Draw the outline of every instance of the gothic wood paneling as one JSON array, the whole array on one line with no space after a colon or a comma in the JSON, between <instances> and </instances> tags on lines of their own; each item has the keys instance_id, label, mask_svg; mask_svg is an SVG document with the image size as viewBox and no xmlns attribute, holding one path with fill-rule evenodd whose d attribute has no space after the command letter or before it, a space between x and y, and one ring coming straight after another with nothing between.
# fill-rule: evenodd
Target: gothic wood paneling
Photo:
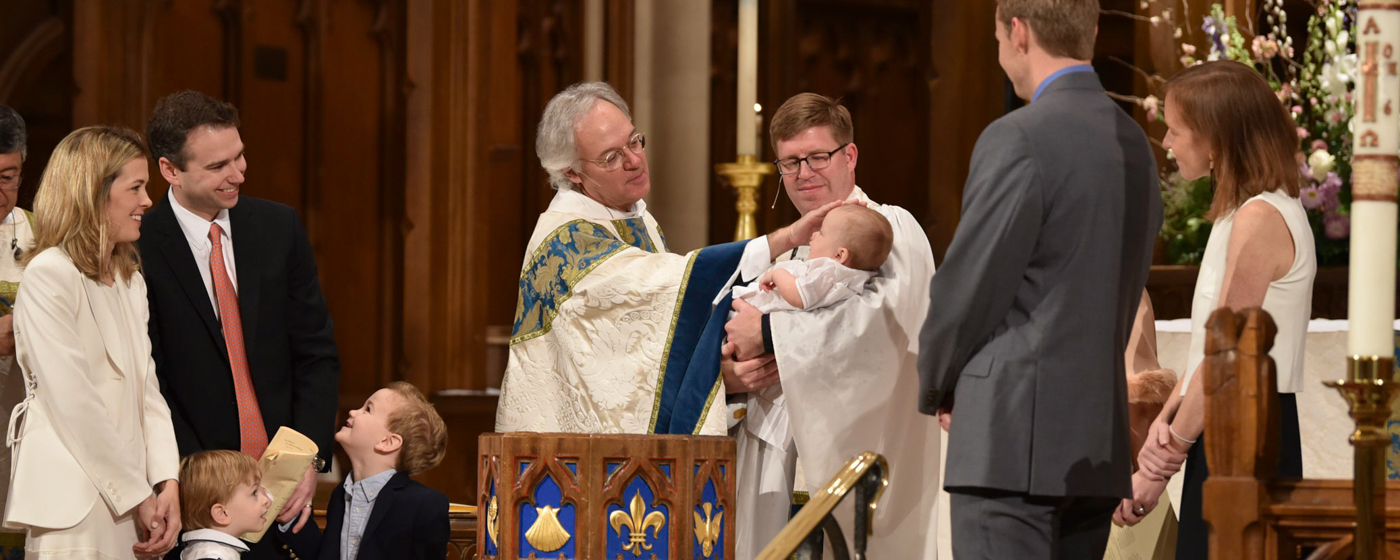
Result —
<instances>
[{"instance_id":1,"label":"gothic wood paneling","mask_svg":"<svg viewBox=\"0 0 1400 560\"><path fill-rule=\"evenodd\" d=\"M64 3L23 2L6 8L5 17L0 20L0 103L12 107L26 120L28 153L22 169L23 180L18 194L20 207L32 209L32 200L53 147L72 130L73 91L73 62L71 49L72 5Z\"/></svg>"},{"instance_id":2,"label":"gothic wood paneling","mask_svg":"<svg viewBox=\"0 0 1400 560\"><path fill-rule=\"evenodd\" d=\"M926 228L936 220L929 212L930 174L927 157L930 152L930 81L933 75L932 58L934 11L930 3L914 1L790 0L760 4L759 96L767 118L792 94L809 91L839 98L851 112L855 127L855 139L862 152L857 171L858 183L874 200L907 208ZM712 120L712 159L716 162L733 161L734 80L737 18L737 2L718 0L713 3L714 21ZM712 219L710 242L726 242L735 222L732 191L715 176L711 195ZM780 200L775 211L767 208L780 186L774 177L764 185L759 228L770 231L794 220L798 216L790 201ZM763 159L772 159L772 150L765 145Z\"/></svg>"},{"instance_id":3,"label":"gothic wood paneling","mask_svg":"<svg viewBox=\"0 0 1400 560\"><path fill-rule=\"evenodd\" d=\"M249 162L246 194L288 204L300 212L317 257L322 285L335 326L342 367L342 401L356 404L397 375L390 369L398 353L401 263L399 259L404 189L404 5L402 0L362 0L348 3L329 0L125 0L115 1L75 0L56 4L73 6L72 74L77 86L69 98L73 125L116 123L142 130L156 100L177 90L193 89L235 102L242 117L241 133ZM167 190L154 184L150 194L157 199ZM426 391L436 386L414 379Z\"/></svg>"},{"instance_id":4,"label":"gothic wood paneling","mask_svg":"<svg viewBox=\"0 0 1400 560\"><path fill-rule=\"evenodd\" d=\"M983 129L1003 113L1006 81L997 59L998 46L995 37L995 8L991 3L963 2L956 0L940 0L932 7L940 16L934 23L933 67L930 100L932 117L929 122L931 136L928 168L931 179L927 212L930 219L923 222L938 262L942 260L955 232L961 207L963 187L969 169L974 146Z\"/></svg>"}]
</instances>

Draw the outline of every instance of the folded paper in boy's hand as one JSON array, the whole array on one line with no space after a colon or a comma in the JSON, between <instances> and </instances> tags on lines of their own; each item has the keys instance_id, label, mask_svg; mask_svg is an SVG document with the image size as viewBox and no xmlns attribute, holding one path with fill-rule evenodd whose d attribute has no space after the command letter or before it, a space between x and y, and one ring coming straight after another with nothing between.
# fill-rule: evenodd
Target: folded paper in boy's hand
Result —
<instances>
[{"instance_id":1,"label":"folded paper in boy's hand","mask_svg":"<svg viewBox=\"0 0 1400 560\"><path fill-rule=\"evenodd\" d=\"M255 543L260 540L276 518L312 464L318 452L318 446L306 436L283 425L278 431L264 452L258 463L262 476L262 485L269 490L272 501L261 530L241 535L243 540Z\"/></svg>"}]
</instances>

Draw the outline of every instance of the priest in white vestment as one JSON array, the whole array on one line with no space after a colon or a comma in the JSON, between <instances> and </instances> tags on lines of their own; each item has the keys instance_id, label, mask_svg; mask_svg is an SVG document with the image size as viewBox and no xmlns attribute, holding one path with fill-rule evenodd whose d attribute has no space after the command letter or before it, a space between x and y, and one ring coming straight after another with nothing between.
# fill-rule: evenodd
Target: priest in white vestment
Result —
<instances>
[{"instance_id":1,"label":"priest in white vestment","mask_svg":"<svg viewBox=\"0 0 1400 560\"><path fill-rule=\"evenodd\" d=\"M605 82L574 84L551 100L541 120L536 149L557 193L538 222L524 258L508 360L497 413L498 432L645 433L724 435L726 428L723 379L720 375L720 347L728 304L723 291L733 277L750 282L767 268L776 252L789 251L819 227L826 208L760 240L707 247L683 256L667 252L663 233L642 200L650 188L644 136L634 128L625 101Z\"/></svg>"},{"instance_id":2,"label":"priest in white vestment","mask_svg":"<svg viewBox=\"0 0 1400 560\"><path fill-rule=\"evenodd\" d=\"M863 451L876 451L888 459L890 485L877 504L867 553L872 558L936 558L936 510L941 430L934 419L920 414L909 398L918 392L917 358L918 338L929 301L929 283L935 269L932 251L922 227L906 209L877 203L855 184L857 153L849 111L829 98L805 92L790 99L774 114L770 130L785 191L804 216L834 201L857 200L885 216L895 230L891 254L862 294L822 309L761 314L741 300L733 303L737 314L726 327L730 343L724 350L737 356L736 369L751 369L749 359L766 353L776 356L780 392L756 375L725 373L730 392L757 392L736 430L739 457L736 529L736 558L754 557L786 523L793 491L816 491L848 461ZM848 543L853 543L851 498L840 505L835 513ZM778 259L806 258L806 246L782 253Z\"/></svg>"}]
</instances>

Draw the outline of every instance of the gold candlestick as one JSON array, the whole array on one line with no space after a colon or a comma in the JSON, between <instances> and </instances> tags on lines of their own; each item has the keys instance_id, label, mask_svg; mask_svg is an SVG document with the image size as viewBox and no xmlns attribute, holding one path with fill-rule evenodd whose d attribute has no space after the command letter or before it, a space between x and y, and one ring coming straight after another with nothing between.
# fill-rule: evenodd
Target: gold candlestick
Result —
<instances>
[{"instance_id":1,"label":"gold candlestick","mask_svg":"<svg viewBox=\"0 0 1400 560\"><path fill-rule=\"evenodd\" d=\"M1394 356L1350 356L1348 360L1348 379L1326 383L1341 393L1349 404L1350 413L1357 426L1350 439L1354 447L1354 498L1357 514L1354 557L1359 560L1383 559L1385 532L1386 451L1391 442L1386 430L1386 424L1391 414L1390 402L1400 386L1395 377Z\"/></svg>"},{"instance_id":2,"label":"gold candlestick","mask_svg":"<svg viewBox=\"0 0 1400 560\"><path fill-rule=\"evenodd\" d=\"M758 234L755 215L758 207L757 193L766 176L775 173L771 164L758 161L755 155L738 155L738 162L716 164L716 170L737 192L736 208L738 216L735 232L735 241L755 238Z\"/></svg>"}]
</instances>

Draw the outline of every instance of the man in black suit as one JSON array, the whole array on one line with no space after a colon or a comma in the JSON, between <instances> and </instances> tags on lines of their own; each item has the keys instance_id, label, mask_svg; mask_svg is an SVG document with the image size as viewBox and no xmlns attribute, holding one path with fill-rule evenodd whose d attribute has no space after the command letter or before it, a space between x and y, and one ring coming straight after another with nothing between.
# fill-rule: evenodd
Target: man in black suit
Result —
<instances>
[{"instance_id":1,"label":"man in black suit","mask_svg":"<svg viewBox=\"0 0 1400 560\"><path fill-rule=\"evenodd\" d=\"M149 331L162 392L169 404L181 455L212 449L233 449L258 458L279 426L287 426L311 438L320 448L319 469L310 469L277 517L285 523L310 506L315 487L315 472L329 464L338 398L339 361L330 318L320 289L315 258L296 212L288 206L239 194L247 166L236 107L195 91L181 91L159 101L148 124L148 142L163 177L171 185L167 195L143 220L139 245L149 296ZM276 558L274 547L264 541L246 557Z\"/></svg>"}]
</instances>

